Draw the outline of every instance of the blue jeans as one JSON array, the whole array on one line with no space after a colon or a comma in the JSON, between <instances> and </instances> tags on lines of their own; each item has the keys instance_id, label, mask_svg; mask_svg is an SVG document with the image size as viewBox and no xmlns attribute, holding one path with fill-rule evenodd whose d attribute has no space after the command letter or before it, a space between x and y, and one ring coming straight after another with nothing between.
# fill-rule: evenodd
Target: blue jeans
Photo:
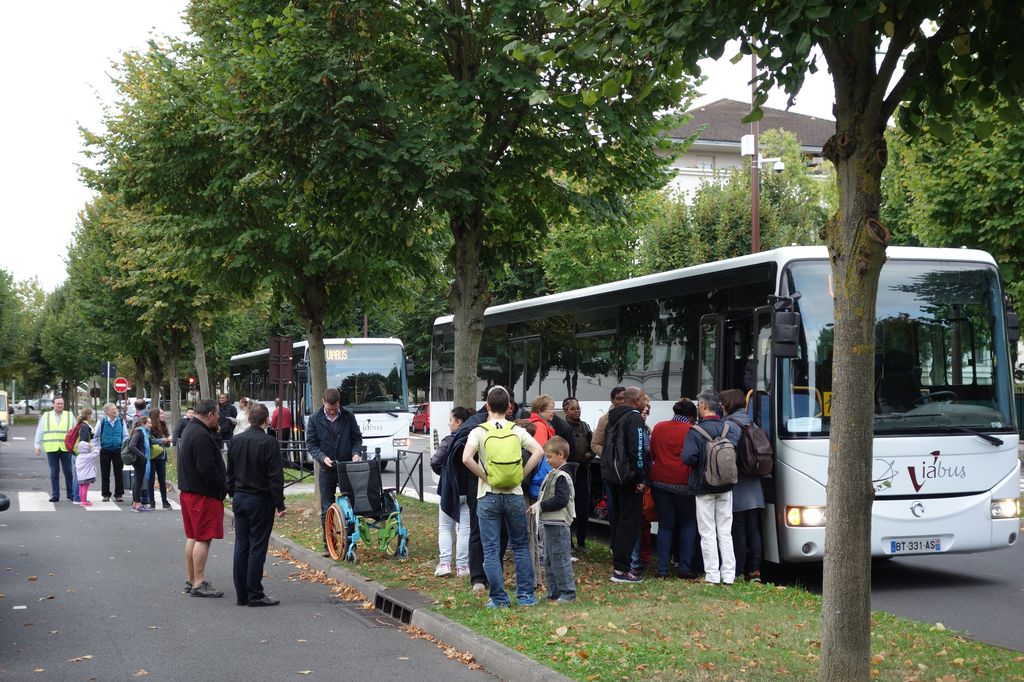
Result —
<instances>
[{"instance_id":1,"label":"blue jeans","mask_svg":"<svg viewBox=\"0 0 1024 682\"><path fill-rule=\"evenodd\" d=\"M79 487L79 482L77 474L77 466L75 461L76 455L72 455L72 462L71 466L72 476L72 481L73 499L75 503L80 502Z\"/></svg>"},{"instance_id":2,"label":"blue jeans","mask_svg":"<svg viewBox=\"0 0 1024 682\"><path fill-rule=\"evenodd\" d=\"M498 605L509 605L509 598L504 586L500 549L501 528L503 524L508 531L509 545L514 555L517 599L534 597L534 577L528 542L525 500L522 495L489 492L477 501L477 512L484 558L483 567L489 586L491 600Z\"/></svg>"},{"instance_id":3,"label":"blue jeans","mask_svg":"<svg viewBox=\"0 0 1024 682\"><path fill-rule=\"evenodd\" d=\"M50 472L51 492L51 497L60 498L59 491L60 471L63 470L66 485L67 497L70 501L75 499L75 491L73 488L73 472L72 457L70 453L65 451L46 452Z\"/></svg>"},{"instance_id":4,"label":"blue jeans","mask_svg":"<svg viewBox=\"0 0 1024 682\"><path fill-rule=\"evenodd\" d=\"M670 556L676 533L679 539L676 543L676 562L677 572L696 574L693 558L697 535L695 500L693 496L667 490L652 486L652 492L658 515L657 554L658 560L657 575L668 576Z\"/></svg>"}]
</instances>

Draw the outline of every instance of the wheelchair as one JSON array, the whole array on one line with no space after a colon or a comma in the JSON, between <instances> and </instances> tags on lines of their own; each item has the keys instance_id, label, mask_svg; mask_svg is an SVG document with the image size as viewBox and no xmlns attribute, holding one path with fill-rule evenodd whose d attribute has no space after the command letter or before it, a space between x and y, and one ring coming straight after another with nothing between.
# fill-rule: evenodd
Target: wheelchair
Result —
<instances>
[{"instance_id":1,"label":"wheelchair","mask_svg":"<svg viewBox=\"0 0 1024 682\"><path fill-rule=\"evenodd\" d=\"M408 532L402 521L400 505L395 489L383 487L381 475L381 463L378 458L356 462L340 462L336 463L340 490L335 501L328 509L325 521L325 536L330 556L336 561L357 562L357 547L361 541L366 545L400 558L408 557Z\"/></svg>"}]
</instances>

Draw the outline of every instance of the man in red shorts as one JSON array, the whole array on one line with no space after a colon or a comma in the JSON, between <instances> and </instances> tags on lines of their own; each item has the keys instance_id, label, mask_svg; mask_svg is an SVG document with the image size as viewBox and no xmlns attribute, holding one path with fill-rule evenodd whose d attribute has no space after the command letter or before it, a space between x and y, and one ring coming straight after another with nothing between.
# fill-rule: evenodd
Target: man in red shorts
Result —
<instances>
[{"instance_id":1,"label":"man in red shorts","mask_svg":"<svg viewBox=\"0 0 1024 682\"><path fill-rule=\"evenodd\" d=\"M185 591L195 597L223 597L223 592L215 590L205 578L205 568L212 539L224 537L223 525L224 513L223 501L227 492L225 463L221 455L221 441L219 435L219 413L217 401L203 399L195 409L195 417L184 429L178 447L178 482L183 523L186 538L185 557L187 576Z\"/></svg>"}]
</instances>

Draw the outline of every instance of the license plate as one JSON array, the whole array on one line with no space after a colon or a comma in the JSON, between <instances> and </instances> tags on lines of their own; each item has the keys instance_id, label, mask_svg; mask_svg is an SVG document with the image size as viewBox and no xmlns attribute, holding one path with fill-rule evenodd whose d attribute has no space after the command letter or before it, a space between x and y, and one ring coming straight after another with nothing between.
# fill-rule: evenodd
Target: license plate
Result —
<instances>
[{"instance_id":1,"label":"license plate","mask_svg":"<svg viewBox=\"0 0 1024 682\"><path fill-rule=\"evenodd\" d=\"M926 553L941 552L941 538L903 538L890 540L890 554L917 553Z\"/></svg>"}]
</instances>

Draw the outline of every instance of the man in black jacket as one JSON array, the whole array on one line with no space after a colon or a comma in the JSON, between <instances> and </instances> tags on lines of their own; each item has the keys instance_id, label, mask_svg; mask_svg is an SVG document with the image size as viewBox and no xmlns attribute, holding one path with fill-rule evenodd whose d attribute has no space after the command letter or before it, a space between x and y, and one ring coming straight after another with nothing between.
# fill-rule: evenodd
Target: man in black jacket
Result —
<instances>
[{"instance_id":1,"label":"man in black jacket","mask_svg":"<svg viewBox=\"0 0 1024 682\"><path fill-rule=\"evenodd\" d=\"M603 466L609 465L608 458L610 442L621 428L625 456L631 458L634 477L622 483L610 482L606 476L613 568L611 580L618 583L642 583L642 577L631 571L631 556L642 529L642 503L646 482L646 473L649 467L649 456L644 424L640 409L644 402L644 392L640 387L627 387L623 393L623 404L610 410L608 414Z\"/></svg>"},{"instance_id":2,"label":"man in black jacket","mask_svg":"<svg viewBox=\"0 0 1024 682\"><path fill-rule=\"evenodd\" d=\"M178 449L178 482L183 522L186 538L185 557L188 576L185 591L195 597L222 597L223 593L215 590L205 578L205 568L212 538L223 539L224 501L226 494L226 474L218 431L219 412L217 402L203 399L197 407L195 419L184 429Z\"/></svg>"},{"instance_id":3,"label":"man in black jacket","mask_svg":"<svg viewBox=\"0 0 1024 682\"><path fill-rule=\"evenodd\" d=\"M233 568L234 582L238 604L252 607L277 605L279 601L266 596L263 589L262 576L276 508L279 517L285 514L284 487L281 453L276 439L265 432L270 418L267 406L258 403L248 411L248 419L251 427L230 442L228 450L227 477L227 489L231 496L235 523L235 542Z\"/></svg>"},{"instance_id":4,"label":"man in black jacket","mask_svg":"<svg viewBox=\"0 0 1024 682\"><path fill-rule=\"evenodd\" d=\"M326 544L325 523L327 511L334 502L338 488L337 462L361 461L362 436L353 412L340 406L340 392L336 389L326 389L323 398L323 407L310 417L306 431L307 452L320 464L319 487L321 507L321 526L323 533L323 556L329 556Z\"/></svg>"},{"instance_id":5,"label":"man in black jacket","mask_svg":"<svg viewBox=\"0 0 1024 682\"><path fill-rule=\"evenodd\" d=\"M224 445L228 444L233 436L237 423L237 409L228 399L228 395L223 393L218 396L219 420L219 431L221 439Z\"/></svg>"}]
</instances>

